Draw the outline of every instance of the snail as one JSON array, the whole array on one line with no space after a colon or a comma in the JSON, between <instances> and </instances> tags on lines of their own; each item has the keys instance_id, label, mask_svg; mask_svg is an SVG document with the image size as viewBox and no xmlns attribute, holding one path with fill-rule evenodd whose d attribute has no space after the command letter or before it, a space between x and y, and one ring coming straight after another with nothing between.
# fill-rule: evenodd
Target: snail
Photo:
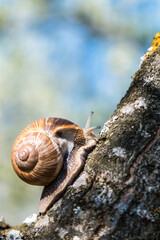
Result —
<instances>
[{"instance_id":1,"label":"snail","mask_svg":"<svg viewBox=\"0 0 160 240\"><path fill-rule=\"evenodd\" d=\"M45 118L34 122L24 129L15 140L12 150L11 157L13 167L18 176L27 183L34 185L44 186L41 197L38 209L40 213L44 213L60 198L67 188L80 173L84 165L88 153L92 151L96 144L96 137L92 131L100 128L100 126L94 127L90 127L90 124L93 113L92 111L86 123L86 127L82 129L81 127L68 120L60 118Z\"/></svg>"}]
</instances>

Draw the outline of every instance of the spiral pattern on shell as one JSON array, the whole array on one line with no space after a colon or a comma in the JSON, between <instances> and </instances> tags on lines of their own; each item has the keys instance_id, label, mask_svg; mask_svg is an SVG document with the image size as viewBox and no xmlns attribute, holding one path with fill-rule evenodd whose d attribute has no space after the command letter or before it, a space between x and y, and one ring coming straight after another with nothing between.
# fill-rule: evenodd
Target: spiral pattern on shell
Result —
<instances>
[{"instance_id":1,"label":"spiral pattern on shell","mask_svg":"<svg viewBox=\"0 0 160 240\"><path fill-rule=\"evenodd\" d=\"M21 132L21 133L17 138L13 146L11 160L12 158L12 164L15 171L20 178L24 181L30 184L43 186L47 185L53 181L57 176L62 168L63 162L63 157L61 153L61 149L59 147L58 143L54 137L54 131L53 125L55 125L56 119L54 118L49 118L47 119L42 119L31 124Z\"/></svg>"}]
</instances>

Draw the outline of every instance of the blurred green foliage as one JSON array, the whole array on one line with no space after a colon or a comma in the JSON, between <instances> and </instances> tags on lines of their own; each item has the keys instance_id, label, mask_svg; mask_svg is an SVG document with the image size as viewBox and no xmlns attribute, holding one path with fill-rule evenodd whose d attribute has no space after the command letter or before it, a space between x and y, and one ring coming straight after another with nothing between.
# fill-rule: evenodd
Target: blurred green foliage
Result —
<instances>
[{"instance_id":1,"label":"blurred green foliage","mask_svg":"<svg viewBox=\"0 0 160 240\"><path fill-rule=\"evenodd\" d=\"M0 0L0 7L0 128L0 148L1 152L0 165L0 215L4 216L7 221L14 225L21 222L24 218L36 211L40 195L41 188L27 185L20 180L13 171L10 160L11 151L14 140L21 130L33 121L44 117L53 116L66 118L84 127L84 125L90 111L95 111L93 125L102 124L109 118L127 89L131 81L130 76L138 69L140 56L147 50L155 33L159 31L159 1L136 0L132 1L122 0L118 1L114 0L63 0L59 1L43 0L36 1L30 0L26 1L22 0Z\"/></svg>"}]
</instances>

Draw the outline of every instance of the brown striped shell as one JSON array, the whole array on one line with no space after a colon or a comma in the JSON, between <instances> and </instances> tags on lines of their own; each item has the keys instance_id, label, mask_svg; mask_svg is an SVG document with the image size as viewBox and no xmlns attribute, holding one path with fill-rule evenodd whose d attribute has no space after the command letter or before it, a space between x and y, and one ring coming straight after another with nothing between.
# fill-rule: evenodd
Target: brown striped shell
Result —
<instances>
[{"instance_id":1,"label":"brown striped shell","mask_svg":"<svg viewBox=\"0 0 160 240\"><path fill-rule=\"evenodd\" d=\"M69 127L74 125L73 123L67 120L62 119L58 118L46 118L34 122L24 129L17 138L14 143L11 156L12 162L13 167L18 176L24 181L30 184L34 185L45 186L52 182L57 176L61 170L63 165L63 158L65 153L66 152L62 151L56 136L60 134L60 129L64 128L67 126Z\"/></svg>"}]
</instances>

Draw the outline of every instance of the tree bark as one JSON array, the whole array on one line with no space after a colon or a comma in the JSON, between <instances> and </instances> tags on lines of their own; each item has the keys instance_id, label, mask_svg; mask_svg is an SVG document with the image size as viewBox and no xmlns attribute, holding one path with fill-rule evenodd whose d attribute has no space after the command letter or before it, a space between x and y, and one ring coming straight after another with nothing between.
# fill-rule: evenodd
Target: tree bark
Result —
<instances>
[{"instance_id":1,"label":"tree bark","mask_svg":"<svg viewBox=\"0 0 160 240\"><path fill-rule=\"evenodd\" d=\"M81 239L86 240L90 239L97 240L127 239L132 240L156 240L160 239L160 133L160 47L151 54L148 55L132 78L132 82L125 96L121 101L113 115L105 124L97 143L96 147L88 157L84 169L80 175L63 196L46 215L38 216L38 219L30 225L23 224L19 226L3 230L0 236L3 235L4 239L8 232L14 229L18 230L22 239L70 239L77 240Z\"/></svg>"}]
</instances>

